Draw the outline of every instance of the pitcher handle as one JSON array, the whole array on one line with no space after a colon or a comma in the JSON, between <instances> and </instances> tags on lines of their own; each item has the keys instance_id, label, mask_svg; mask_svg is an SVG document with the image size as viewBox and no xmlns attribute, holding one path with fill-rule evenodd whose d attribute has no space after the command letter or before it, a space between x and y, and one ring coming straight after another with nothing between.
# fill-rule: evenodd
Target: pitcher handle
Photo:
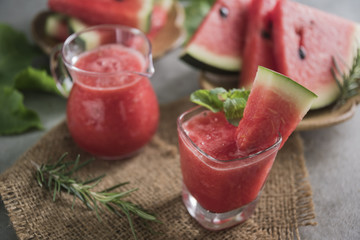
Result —
<instances>
[{"instance_id":1,"label":"pitcher handle","mask_svg":"<svg viewBox=\"0 0 360 240\"><path fill-rule=\"evenodd\" d=\"M58 44L53 48L51 53L50 56L50 68L52 75L56 82L56 85L61 94L66 98L68 97L73 84L73 81L63 61L61 52L62 48L62 44Z\"/></svg>"}]
</instances>

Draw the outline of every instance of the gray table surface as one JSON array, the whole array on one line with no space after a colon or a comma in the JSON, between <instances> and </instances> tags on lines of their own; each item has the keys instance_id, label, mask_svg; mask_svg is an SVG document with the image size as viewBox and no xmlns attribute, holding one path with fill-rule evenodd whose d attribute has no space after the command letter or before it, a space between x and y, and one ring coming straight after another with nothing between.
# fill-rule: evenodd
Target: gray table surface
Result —
<instances>
[{"instance_id":1,"label":"gray table surface","mask_svg":"<svg viewBox=\"0 0 360 240\"><path fill-rule=\"evenodd\" d=\"M354 118L344 123L331 127L301 133L304 140L306 162L313 191L313 197L318 225L314 227L304 227L300 228L301 239L360 239L360 109L358 108ZM46 94L34 93L26 93L25 98L25 105L38 112L45 127L44 131L34 131L19 135L0 137L0 174L12 165L18 158L22 154L35 143L55 125L64 119L65 115L66 101L59 97ZM155 63L156 72L153 78L153 83L160 103L170 102L189 94L198 87L198 72L178 60L179 49L170 53ZM0 22L5 22L22 31L30 38L30 26L31 20L35 14L46 8L46 0L0 0ZM300 0L298 1L335 14L354 21L360 22L360 0L344 0L340 1L328 0ZM16 235L6 214L2 201L0 207L0 240L17 239Z\"/></svg>"}]
</instances>

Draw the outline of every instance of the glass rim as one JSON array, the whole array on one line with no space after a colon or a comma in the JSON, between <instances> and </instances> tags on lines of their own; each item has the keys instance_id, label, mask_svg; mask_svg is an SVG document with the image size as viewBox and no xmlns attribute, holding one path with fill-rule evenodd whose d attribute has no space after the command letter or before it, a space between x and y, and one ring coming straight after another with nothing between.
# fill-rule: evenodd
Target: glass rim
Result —
<instances>
[{"instance_id":1,"label":"glass rim","mask_svg":"<svg viewBox=\"0 0 360 240\"><path fill-rule=\"evenodd\" d=\"M281 133L279 131L278 137L275 143L265 149L259 151L248 155L243 157L236 158L228 160L220 160L213 157L208 154L198 147L191 139L185 131L185 130L182 125L182 122L181 122L186 115L195 111L201 108L205 109L203 110L208 110L208 109L202 106L196 106L194 107L189 109L181 114L177 119L177 125L181 132L191 144L197 151L208 159L216 163L220 163L220 164L224 163L228 163L249 159L251 159L275 149L281 145L282 139ZM243 166L246 166L257 162L258 161L254 162L251 162Z\"/></svg>"},{"instance_id":2,"label":"glass rim","mask_svg":"<svg viewBox=\"0 0 360 240\"><path fill-rule=\"evenodd\" d=\"M61 47L61 53L63 61L68 68L77 72L93 76L101 75L107 77L119 74L120 73L124 73L140 75L150 78L154 74L154 70L152 58L152 46L150 41L144 33L140 30L136 28L121 25L111 24L100 24L102 25L97 25L86 28L80 31L74 33L69 36L64 42ZM66 46L75 39L82 34L96 30L98 30L105 29L114 30L118 29L128 31L134 35L138 35L144 38L145 42L148 46L148 50L146 54L149 59L149 63L147 68L145 72L141 72L124 70L114 72L110 72L106 73L100 72L89 71L76 67L65 58L65 46Z\"/></svg>"}]
</instances>

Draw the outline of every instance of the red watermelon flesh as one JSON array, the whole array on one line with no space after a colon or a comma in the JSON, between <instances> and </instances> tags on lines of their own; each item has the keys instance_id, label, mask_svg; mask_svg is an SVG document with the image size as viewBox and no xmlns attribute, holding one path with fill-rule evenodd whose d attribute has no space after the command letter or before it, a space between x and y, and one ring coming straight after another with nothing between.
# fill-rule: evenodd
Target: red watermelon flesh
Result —
<instances>
[{"instance_id":1,"label":"red watermelon flesh","mask_svg":"<svg viewBox=\"0 0 360 240\"><path fill-rule=\"evenodd\" d=\"M46 35L58 41L64 42L66 39L69 35L69 31L67 21L65 16L61 14L57 14L55 13L50 15L46 18L45 25L45 31Z\"/></svg>"},{"instance_id":2,"label":"red watermelon flesh","mask_svg":"<svg viewBox=\"0 0 360 240\"><path fill-rule=\"evenodd\" d=\"M155 4L152 11L151 20L151 28L149 32L148 31L147 36L149 39L153 39L157 34L165 25L168 18L168 16L170 9L172 5L169 6L155 3Z\"/></svg>"},{"instance_id":3,"label":"red watermelon flesh","mask_svg":"<svg viewBox=\"0 0 360 240\"><path fill-rule=\"evenodd\" d=\"M332 57L334 57L338 63L345 63L342 67L351 66L355 43L356 27L355 23L321 11L295 2L287 1L280 1L274 10L273 34L274 44L274 53L276 57L276 64L279 72L293 79L311 90L318 95L318 99L313 104L312 109L320 108L330 104L338 98L339 90L335 80L332 76L331 69L333 66Z\"/></svg>"},{"instance_id":4,"label":"red watermelon flesh","mask_svg":"<svg viewBox=\"0 0 360 240\"><path fill-rule=\"evenodd\" d=\"M270 0L266 1L262 0L253 0L249 5L245 41L243 56L243 64L239 82L239 86L250 89L254 80L258 67L258 65L275 70L276 70L275 61L273 53L272 24L272 11L279 0Z\"/></svg>"},{"instance_id":5,"label":"red watermelon flesh","mask_svg":"<svg viewBox=\"0 0 360 240\"><path fill-rule=\"evenodd\" d=\"M236 140L239 150L246 154L250 154L258 152L267 148L274 144L278 138L280 133L282 139L281 148L295 128L310 108L316 96L315 94L294 81L285 76L263 67L259 67L244 111L243 117L239 123L236 134Z\"/></svg>"},{"instance_id":6,"label":"red watermelon flesh","mask_svg":"<svg viewBox=\"0 0 360 240\"><path fill-rule=\"evenodd\" d=\"M115 0L49 0L48 3L50 9L79 19L91 25L100 24L121 24L137 28L145 32L149 31L150 23L150 18L152 7L152 1L144 0L123 0L119 1Z\"/></svg>"},{"instance_id":7,"label":"red watermelon flesh","mask_svg":"<svg viewBox=\"0 0 360 240\"><path fill-rule=\"evenodd\" d=\"M245 25L246 10L250 0L217 0L192 37L186 46L184 50L183 60L197 67L207 71L211 71L217 73L223 73L230 72L234 73L239 71L242 61L241 59L244 41Z\"/></svg>"}]
</instances>

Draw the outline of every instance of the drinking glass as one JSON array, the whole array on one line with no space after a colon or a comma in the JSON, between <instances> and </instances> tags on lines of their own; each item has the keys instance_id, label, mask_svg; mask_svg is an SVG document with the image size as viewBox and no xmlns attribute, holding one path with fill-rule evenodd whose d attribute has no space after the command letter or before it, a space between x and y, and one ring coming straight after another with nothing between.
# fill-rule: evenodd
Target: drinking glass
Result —
<instances>
[{"instance_id":1,"label":"drinking glass","mask_svg":"<svg viewBox=\"0 0 360 240\"><path fill-rule=\"evenodd\" d=\"M196 107L181 114L177 120L177 126L179 142L180 161L183 181L182 196L183 201L190 215L194 218L205 228L211 230L219 230L230 227L243 222L249 218L255 209L258 198L273 164L282 140L280 135L273 145L266 149L244 157L227 160L222 160L216 159L209 155L198 147L190 138L183 125L193 117L206 110L202 107Z\"/></svg>"}]
</instances>

